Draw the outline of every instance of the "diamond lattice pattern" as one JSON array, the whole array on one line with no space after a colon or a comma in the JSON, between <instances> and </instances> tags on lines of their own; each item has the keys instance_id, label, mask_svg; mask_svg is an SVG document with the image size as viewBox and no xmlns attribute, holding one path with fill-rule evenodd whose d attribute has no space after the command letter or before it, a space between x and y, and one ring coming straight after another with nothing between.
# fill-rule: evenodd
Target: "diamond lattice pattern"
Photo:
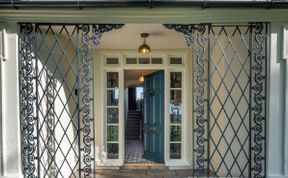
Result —
<instances>
[{"instance_id":1,"label":"diamond lattice pattern","mask_svg":"<svg viewBox=\"0 0 288 178\"><path fill-rule=\"evenodd\" d=\"M41 177L77 177L76 173L79 166L79 160L78 137L77 130L78 126L77 117L78 112L77 105L77 97L75 94L75 89L77 85L77 27L61 25L57 26L41 25L36 27L37 33L36 40L37 73L38 93L37 97L38 116L38 132L39 145L38 149L39 155L39 169Z\"/></svg>"},{"instance_id":2,"label":"diamond lattice pattern","mask_svg":"<svg viewBox=\"0 0 288 178\"><path fill-rule=\"evenodd\" d=\"M245 177L249 175L249 107L250 101L249 97L250 93L250 65L249 42L249 26L236 26L232 27L214 26L211 28L210 39L210 110L209 114L210 116L210 136L209 143L210 147L209 156L209 169L218 174L218 176L233 177Z\"/></svg>"}]
</instances>

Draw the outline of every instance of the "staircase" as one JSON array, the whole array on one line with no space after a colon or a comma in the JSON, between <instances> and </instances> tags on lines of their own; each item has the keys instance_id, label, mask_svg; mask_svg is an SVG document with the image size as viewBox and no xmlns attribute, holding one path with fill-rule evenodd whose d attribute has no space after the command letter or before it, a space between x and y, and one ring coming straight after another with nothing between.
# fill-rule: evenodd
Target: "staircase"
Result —
<instances>
[{"instance_id":1,"label":"staircase","mask_svg":"<svg viewBox=\"0 0 288 178\"><path fill-rule=\"evenodd\" d=\"M139 111L133 110L129 110L128 113L126 122L125 137L126 140L139 140L140 138L140 128L141 112Z\"/></svg>"}]
</instances>

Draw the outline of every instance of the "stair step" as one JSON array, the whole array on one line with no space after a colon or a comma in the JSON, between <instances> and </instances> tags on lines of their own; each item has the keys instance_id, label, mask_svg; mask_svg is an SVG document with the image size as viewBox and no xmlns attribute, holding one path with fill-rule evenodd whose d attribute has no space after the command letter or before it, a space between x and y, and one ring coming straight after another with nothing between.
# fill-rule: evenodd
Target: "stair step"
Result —
<instances>
[{"instance_id":1,"label":"stair step","mask_svg":"<svg viewBox=\"0 0 288 178\"><path fill-rule=\"evenodd\" d=\"M128 129L139 129L140 127L136 125L127 125L126 128L126 129L130 130Z\"/></svg>"},{"instance_id":2,"label":"stair step","mask_svg":"<svg viewBox=\"0 0 288 178\"><path fill-rule=\"evenodd\" d=\"M139 137L127 137L124 139L129 140L139 140Z\"/></svg>"},{"instance_id":3,"label":"stair step","mask_svg":"<svg viewBox=\"0 0 288 178\"><path fill-rule=\"evenodd\" d=\"M138 116L128 116L127 119L131 118L132 119L136 118L140 119L142 117Z\"/></svg>"},{"instance_id":4,"label":"stair step","mask_svg":"<svg viewBox=\"0 0 288 178\"><path fill-rule=\"evenodd\" d=\"M125 134L128 133L126 134L133 133L140 132L140 129L134 129L132 130L133 129L130 130L125 132Z\"/></svg>"},{"instance_id":5,"label":"stair step","mask_svg":"<svg viewBox=\"0 0 288 178\"><path fill-rule=\"evenodd\" d=\"M124 164L121 168L120 166L120 170L135 170L133 169L142 170L152 169L155 170L167 170L165 171L169 170L169 167L165 166L165 164L157 163L151 162L153 163L148 162L147 163L143 163L137 164L138 163L134 164L136 163L130 164Z\"/></svg>"},{"instance_id":6,"label":"stair step","mask_svg":"<svg viewBox=\"0 0 288 178\"><path fill-rule=\"evenodd\" d=\"M127 112L140 112L142 111L136 110L130 110Z\"/></svg>"},{"instance_id":7,"label":"stair step","mask_svg":"<svg viewBox=\"0 0 288 178\"><path fill-rule=\"evenodd\" d=\"M126 130L126 132L138 131L139 133L140 128L138 127L127 127Z\"/></svg>"},{"instance_id":8,"label":"stair step","mask_svg":"<svg viewBox=\"0 0 288 178\"><path fill-rule=\"evenodd\" d=\"M127 135L124 136L127 138L129 137L130 138L139 138L140 133L139 135L139 133L134 133L136 134L131 135L133 134Z\"/></svg>"},{"instance_id":9,"label":"stair step","mask_svg":"<svg viewBox=\"0 0 288 178\"><path fill-rule=\"evenodd\" d=\"M126 123L130 123L128 122L133 123L139 123L141 121L138 119L128 119Z\"/></svg>"},{"instance_id":10,"label":"stair step","mask_svg":"<svg viewBox=\"0 0 288 178\"><path fill-rule=\"evenodd\" d=\"M127 120L126 123L135 123L139 124L140 122L140 120L132 119L134 120Z\"/></svg>"},{"instance_id":11,"label":"stair step","mask_svg":"<svg viewBox=\"0 0 288 178\"><path fill-rule=\"evenodd\" d=\"M129 113L128 111L128 115L141 115L141 113Z\"/></svg>"},{"instance_id":12,"label":"stair step","mask_svg":"<svg viewBox=\"0 0 288 178\"><path fill-rule=\"evenodd\" d=\"M132 130L134 131L125 132L125 135L129 135L139 133L141 132L138 130Z\"/></svg>"},{"instance_id":13,"label":"stair step","mask_svg":"<svg viewBox=\"0 0 288 178\"><path fill-rule=\"evenodd\" d=\"M133 118L138 117L136 118L141 118L141 116L139 115L129 115L126 117L130 118L129 117Z\"/></svg>"},{"instance_id":14,"label":"stair step","mask_svg":"<svg viewBox=\"0 0 288 178\"><path fill-rule=\"evenodd\" d=\"M133 125L129 124L131 125L126 125L126 128L140 128L139 125Z\"/></svg>"},{"instance_id":15,"label":"stair step","mask_svg":"<svg viewBox=\"0 0 288 178\"><path fill-rule=\"evenodd\" d=\"M128 120L131 121L129 120L134 121L132 120L138 121L142 119L135 117L130 118L132 117L126 119Z\"/></svg>"},{"instance_id":16,"label":"stair step","mask_svg":"<svg viewBox=\"0 0 288 178\"><path fill-rule=\"evenodd\" d=\"M141 128L137 125L126 125L126 129L136 129L137 127L137 129Z\"/></svg>"},{"instance_id":17,"label":"stair step","mask_svg":"<svg viewBox=\"0 0 288 178\"><path fill-rule=\"evenodd\" d=\"M140 133L139 135L139 133L135 133L135 134L132 135L132 134L125 135L125 137L131 137L129 138L133 137L136 138L134 137L139 138Z\"/></svg>"}]
</instances>

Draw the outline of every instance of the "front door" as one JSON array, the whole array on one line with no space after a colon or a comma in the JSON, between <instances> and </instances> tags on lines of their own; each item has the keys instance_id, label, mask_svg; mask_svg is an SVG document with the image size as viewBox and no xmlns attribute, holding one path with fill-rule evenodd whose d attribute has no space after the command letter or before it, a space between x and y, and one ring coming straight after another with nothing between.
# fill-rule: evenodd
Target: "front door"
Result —
<instances>
[{"instance_id":1,"label":"front door","mask_svg":"<svg viewBox=\"0 0 288 178\"><path fill-rule=\"evenodd\" d=\"M164 71L160 71L155 73L145 76L144 85L144 158L155 162L164 163Z\"/></svg>"}]
</instances>

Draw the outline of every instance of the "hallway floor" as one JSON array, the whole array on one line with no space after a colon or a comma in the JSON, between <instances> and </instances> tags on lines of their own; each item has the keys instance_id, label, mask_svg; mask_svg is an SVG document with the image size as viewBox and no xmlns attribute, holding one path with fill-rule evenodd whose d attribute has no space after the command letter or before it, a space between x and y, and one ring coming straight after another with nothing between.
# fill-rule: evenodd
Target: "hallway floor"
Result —
<instances>
[{"instance_id":1,"label":"hallway floor","mask_svg":"<svg viewBox=\"0 0 288 178\"><path fill-rule=\"evenodd\" d=\"M137 163L154 163L154 162L143 158L144 151L143 149L143 145L142 141L138 140L126 140L125 143L125 162L126 164Z\"/></svg>"}]
</instances>

